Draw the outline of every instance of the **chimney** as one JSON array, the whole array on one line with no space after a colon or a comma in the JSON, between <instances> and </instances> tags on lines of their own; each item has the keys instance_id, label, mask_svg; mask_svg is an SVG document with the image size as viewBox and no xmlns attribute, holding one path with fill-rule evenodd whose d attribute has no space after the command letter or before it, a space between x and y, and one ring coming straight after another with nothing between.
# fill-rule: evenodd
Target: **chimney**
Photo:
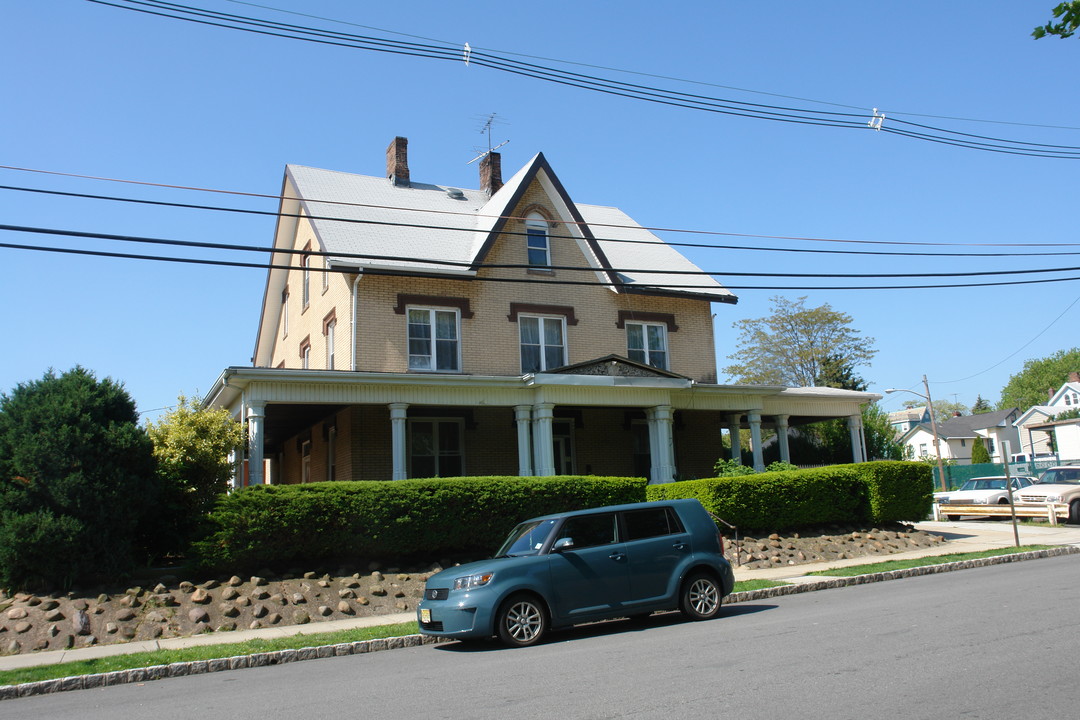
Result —
<instances>
[{"instance_id":1,"label":"chimney","mask_svg":"<svg viewBox=\"0 0 1080 720\"><path fill-rule=\"evenodd\" d=\"M490 150L481 161L479 166L480 176L480 188L490 196L494 194L504 185L501 176L501 154Z\"/></svg>"},{"instance_id":2,"label":"chimney","mask_svg":"<svg viewBox=\"0 0 1080 720\"><path fill-rule=\"evenodd\" d=\"M1080 383L1080 372L1070 371L1068 374L1068 382L1075 383Z\"/></svg>"},{"instance_id":3,"label":"chimney","mask_svg":"<svg viewBox=\"0 0 1080 720\"><path fill-rule=\"evenodd\" d=\"M387 176L395 186L410 187L410 176L407 159L407 137L396 136L386 150L387 170Z\"/></svg>"}]
</instances>

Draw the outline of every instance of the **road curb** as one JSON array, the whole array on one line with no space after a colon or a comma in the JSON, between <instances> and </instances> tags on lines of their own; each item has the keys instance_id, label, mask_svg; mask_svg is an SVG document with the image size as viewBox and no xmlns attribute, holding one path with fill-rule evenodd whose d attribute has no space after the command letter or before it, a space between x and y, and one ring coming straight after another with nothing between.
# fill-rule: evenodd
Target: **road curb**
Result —
<instances>
[{"instance_id":1,"label":"road curb","mask_svg":"<svg viewBox=\"0 0 1080 720\"><path fill-rule=\"evenodd\" d=\"M276 651L209 660L184 662L54 679L21 684L0 686L0 701L73 690L92 689L176 677L282 664L330 657L352 655L447 642L445 638L415 635ZM804 576L799 583L757 590L734 593L725 599L725 604L749 602L802 593L954 571L1080 553L1080 546L1067 545L1048 549L847 577L823 577L819 580L806 580Z\"/></svg>"}]
</instances>

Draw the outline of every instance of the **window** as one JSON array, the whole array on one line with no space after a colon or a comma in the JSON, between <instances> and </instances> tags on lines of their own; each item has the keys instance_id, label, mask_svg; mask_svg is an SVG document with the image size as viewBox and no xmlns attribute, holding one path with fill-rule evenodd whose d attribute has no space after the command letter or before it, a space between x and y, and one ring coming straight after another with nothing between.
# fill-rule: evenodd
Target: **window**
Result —
<instances>
[{"instance_id":1,"label":"window","mask_svg":"<svg viewBox=\"0 0 1080 720\"><path fill-rule=\"evenodd\" d=\"M310 256L304 255L300 259L300 264L302 271L302 308L305 309L310 305ZM310 250L310 246L306 246L305 251Z\"/></svg>"},{"instance_id":2,"label":"window","mask_svg":"<svg viewBox=\"0 0 1080 720\"><path fill-rule=\"evenodd\" d=\"M302 462L302 470L301 483L307 483L311 482L311 441L304 441L301 448Z\"/></svg>"},{"instance_id":3,"label":"window","mask_svg":"<svg viewBox=\"0 0 1080 720\"><path fill-rule=\"evenodd\" d=\"M329 286L329 280L330 274L329 270L330 266L328 259L324 259L324 263L322 275L322 292L324 293L328 290Z\"/></svg>"},{"instance_id":4,"label":"window","mask_svg":"<svg viewBox=\"0 0 1080 720\"><path fill-rule=\"evenodd\" d=\"M668 360L666 326L661 324L627 322L625 326L627 331L628 357L632 360L664 370L668 370Z\"/></svg>"},{"instance_id":5,"label":"window","mask_svg":"<svg viewBox=\"0 0 1080 720\"><path fill-rule=\"evenodd\" d=\"M549 267L551 264L548 231L548 224L544 217L537 213L531 213L526 217L525 225L527 240L527 250L528 264L533 267Z\"/></svg>"},{"instance_id":6,"label":"window","mask_svg":"<svg viewBox=\"0 0 1080 720\"><path fill-rule=\"evenodd\" d=\"M336 319L332 319L326 323L325 329L326 343L326 367L329 371L335 369L335 347L336 325Z\"/></svg>"},{"instance_id":7,"label":"window","mask_svg":"<svg viewBox=\"0 0 1080 720\"><path fill-rule=\"evenodd\" d=\"M282 326L283 338L287 338L289 331L289 317L288 308L289 292L287 286L282 293Z\"/></svg>"},{"instance_id":8,"label":"window","mask_svg":"<svg viewBox=\"0 0 1080 720\"><path fill-rule=\"evenodd\" d=\"M616 518L615 514L605 514L585 515L568 518L557 533L558 539L569 538L573 541L573 548L578 549L611 544L617 542Z\"/></svg>"},{"instance_id":9,"label":"window","mask_svg":"<svg viewBox=\"0 0 1080 720\"><path fill-rule=\"evenodd\" d=\"M660 508L626 512L623 516L626 533L626 540L630 541L679 533L684 532L678 520L671 508Z\"/></svg>"},{"instance_id":10,"label":"window","mask_svg":"<svg viewBox=\"0 0 1080 720\"><path fill-rule=\"evenodd\" d=\"M300 351L301 365L302 369L310 369L311 344L310 337L306 337L300 344Z\"/></svg>"},{"instance_id":11,"label":"window","mask_svg":"<svg viewBox=\"0 0 1080 720\"><path fill-rule=\"evenodd\" d=\"M518 320L520 336L521 368L523 374L550 370L566 364L564 333L564 318L519 316Z\"/></svg>"},{"instance_id":12,"label":"window","mask_svg":"<svg viewBox=\"0 0 1080 720\"><path fill-rule=\"evenodd\" d=\"M337 432L335 427L328 428L327 435L327 456L326 460L327 474L326 479L331 482L336 480L336 442Z\"/></svg>"},{"instance_id":13,"label":"window","mask_svg":"<svg viewBox=\"0 0 1080 720\"><path fill-rule=\"evenodd\" d=\"M446 310L423 308L409 308L407 312L408 323L408 367L412 370L431 370L447 372L458 371L460 367L459 354L459 316L457 310Z\"/></svg>"},{"instance_id":14,"label":"window","mask_svg":"<svg viewBox=\"0 0 1080 720\"><path fill-rule=\"evenodd\" d=\"M464 472L463 459L463 421L459 419L418 419L409 421L409 441L410 477L420 478L461 476Z\"/></svg>"}]
</instances>

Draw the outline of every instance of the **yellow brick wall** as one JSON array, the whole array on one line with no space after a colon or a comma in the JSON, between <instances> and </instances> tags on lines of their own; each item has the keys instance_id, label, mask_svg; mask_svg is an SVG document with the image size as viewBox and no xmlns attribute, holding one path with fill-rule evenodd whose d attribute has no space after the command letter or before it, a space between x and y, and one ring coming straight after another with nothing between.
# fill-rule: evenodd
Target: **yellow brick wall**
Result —
<instances>
[{"instance_id":1,"label":"yellow brick wall","mask_svg":"<svg viewBox=\"0 0 1080 720\"><path fill-rule=\"evenodd\" d=\"M477 280L467 281L421 278L364 276L360 281L358 344L359 370L406 373L408 360L406 315L394 313L399 293L469 298L474 318L461 320L462 373L512 376L520 374L519 325L507 319L511 303L573 306L578 325L566 325L567 364L583 362L610 354L627 355L626 330L616 327L619 310L674 314L678 330L668 333L669 369L704 383L717 382L710 303L701 300L621 294L604 287L556 284L557 280L597 281L596 273L562 270L540 272L517 269L482 269ZM527 264L525 236L504 234L497 240L485 261L494 264ZM576 239L550 237L552 265L588 267ZM533 184L511 215L520 215L534 204L545 208L551 218L557 215L538 182ZM507 232L524 232L523 221L508 221ZM500 282L489 278L528 279L530 283ZM569 234L560 223L551 232L555 237ZM343 314L339 306L339 336Z\"/></svg>"}]
</instances>

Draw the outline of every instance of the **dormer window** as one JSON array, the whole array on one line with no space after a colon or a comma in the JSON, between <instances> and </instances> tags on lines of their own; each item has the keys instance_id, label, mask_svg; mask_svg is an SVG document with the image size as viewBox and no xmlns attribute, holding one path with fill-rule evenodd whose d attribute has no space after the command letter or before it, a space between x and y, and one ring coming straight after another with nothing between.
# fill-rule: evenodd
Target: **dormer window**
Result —
<instances>
[{"instance_id":1,"label":"dormer window","mask_svg":"<svg viewBox=\"0 0 1080 720\"><path fill-rule=\"evenodd\" d=\"M527 250L528 264L532 267L538 267L545 268L551 266L548 230L548 221L538 213L533 212L526 217L525 225L527 240Z\"/></svg>"}]
</instances>

